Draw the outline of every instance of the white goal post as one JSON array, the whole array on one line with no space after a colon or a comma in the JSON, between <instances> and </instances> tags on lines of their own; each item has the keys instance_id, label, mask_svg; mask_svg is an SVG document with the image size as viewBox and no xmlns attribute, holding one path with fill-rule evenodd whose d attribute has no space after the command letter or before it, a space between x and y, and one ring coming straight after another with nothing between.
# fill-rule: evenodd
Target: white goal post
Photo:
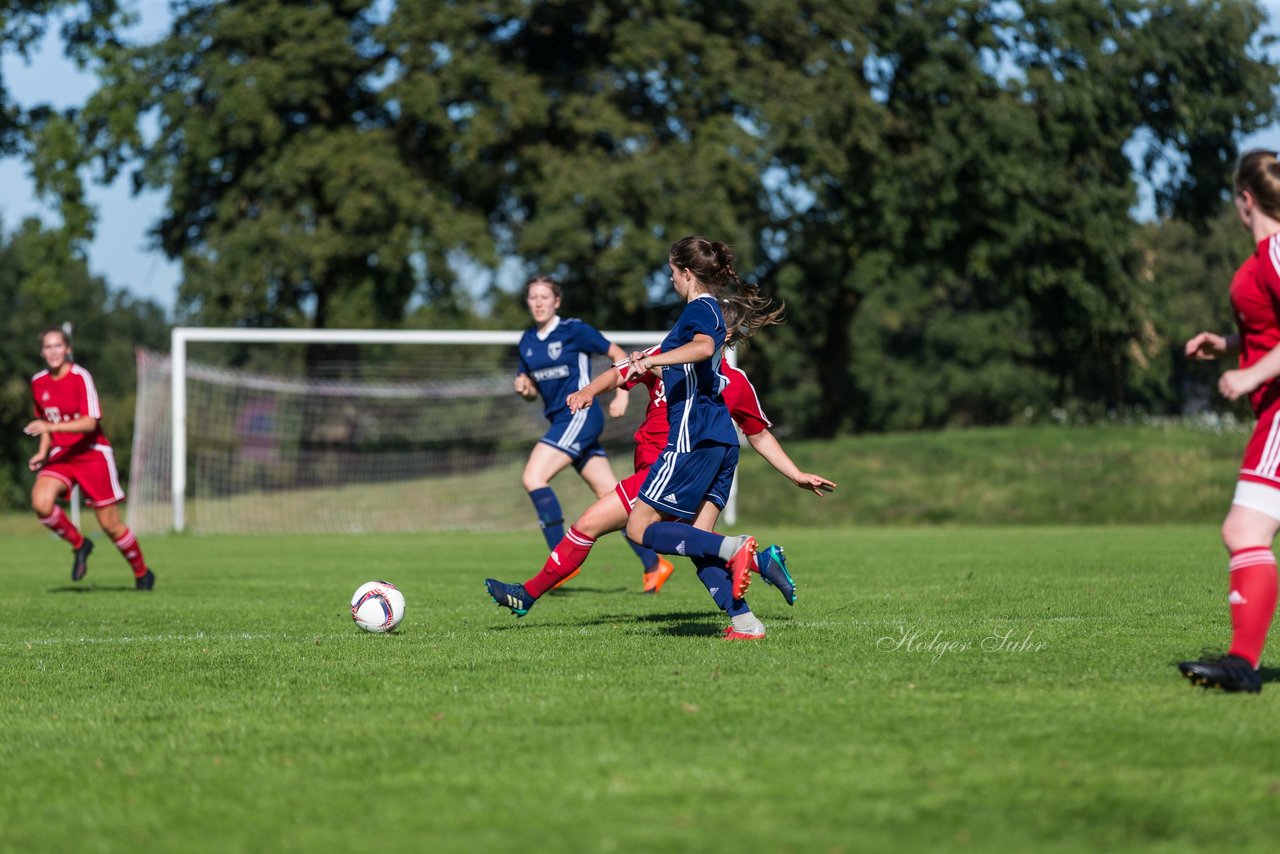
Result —
<instances>
[{"instance_id":1,"label":"white goal post","mask_svg":"<svg viewBox=\"0 0 1280 854\"><path fill-rule=\"evenodd\" d=\"M495 345L516 347L522 331L404 330L375 330L333 329L327 330L176 327L172 330L170 362L171 455L170 462L172 517L172 529L180 533L188 527L186 510L188 453L188 343L212 343L366 345ZM660 342L666 336L666 331L601 331L607 339L625 347L648 347ZM725 523L731 525L735 523L737 481L735 477L723 518ZM731 366L737 363L731 349L726 358ZM531 443L539 437L530 434Z\"/></svg>"}]
</instances>

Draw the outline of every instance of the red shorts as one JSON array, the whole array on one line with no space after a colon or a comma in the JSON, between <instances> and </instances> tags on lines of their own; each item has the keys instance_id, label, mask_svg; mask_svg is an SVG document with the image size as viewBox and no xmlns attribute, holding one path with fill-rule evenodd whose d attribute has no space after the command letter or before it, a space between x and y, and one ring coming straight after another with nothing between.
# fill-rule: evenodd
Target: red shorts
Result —
<instances>
[{"instance_id":1,"label":"red shorts","mask_svg":"<svg viewBox=\"0 0 1280 854\"><path fill-rule=\"evenodd\" d=\"M615 492L629 515L633 510L641 488L647 476L649 469L647 467L618 482L615 487Z\"/></svg>"},{"instance_id":2,"label":"red shorts","mask_svg":"<svg viewBox=\"0 0 1280 854\"><path fill-rule=\"evenodd\" d=\"M635 472L647 471L661 456L664 450L664 446L644 445L637 445L635 450L633 459Z\"/></svg>"},{"instance_id":3,"label":"red shorts","mask_svg":"<svg viewBox=\"0 0 1280 854\"><path fill-rule=\"evenodd\" d=\"M95 445L90 449L62 459L56 455L38 471L37 477L52 477L65 483L68 488L78 485L81 489L87 505L93 507L102 507L121 502L126 496L121 486L111 447L106 445Z\"/></svg>"},{"instance_id":4,"label":"red shorts","mask_svg":"<svg viewBox=\"0 0 1280 854\"><path fill-rule=\"evenodd\" d=\"M661 455L665 448L649 445L637 445L634 454L635 473L620 481L615 487L615 491L625 508L628 514L632 511L637 500L639 492L652 465Z\"/></svg>"}]
</instances>

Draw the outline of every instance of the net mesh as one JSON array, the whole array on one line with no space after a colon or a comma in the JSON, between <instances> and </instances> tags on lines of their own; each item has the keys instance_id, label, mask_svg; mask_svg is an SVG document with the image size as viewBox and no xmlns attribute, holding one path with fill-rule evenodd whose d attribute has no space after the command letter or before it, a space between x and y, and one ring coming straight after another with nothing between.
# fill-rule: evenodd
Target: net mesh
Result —
<instances>
[{"instance_id":1,"label":"net mesh","mask_svg":"<svg viewBox=\"0 0 1280 854\"><path fill-rule=\"evenodd\" d=\"M536 518L520 479L530 449L547 428L540 403L526 403L512 392L512 371L502 367L510 346L419 345L417 359L345 362L310 367L305 378L221 366L199 361L187 361L187 530L205 533L412 532L435 530L537 528ZM172 529L170 394L171 364L168 355L138 350L137 409L129 492L130 525L141 534ZM623 419L607 419L603 440L616 474L630 473L632 435L644 412L644 397L636 393ZM552 482L570 518L594 500L594 495L570 469ZM593 365L593 374L608 365L602 358ZM475 351L492 349L486 358Z\"/></svg>"}]
</instances>

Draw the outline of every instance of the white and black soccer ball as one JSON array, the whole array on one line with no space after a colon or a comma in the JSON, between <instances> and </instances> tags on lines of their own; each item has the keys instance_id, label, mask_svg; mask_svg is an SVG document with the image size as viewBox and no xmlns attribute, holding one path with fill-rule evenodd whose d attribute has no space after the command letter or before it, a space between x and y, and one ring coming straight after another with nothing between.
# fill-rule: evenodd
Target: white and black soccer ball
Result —
<instances>
[{"instance_id":1,"label":"white and black soccer ball","mask_svg":"<svg viewBox=\"0 0 1280 854\"><path fill-rule=\"evenodd\" d=\"M399 625L405 615L405 599L402 592L392 583L378 580L365 583L356 590L351 601L351 616L356 625L367 631L380 633L393 630Z\"/></svg>"}]
</instances>

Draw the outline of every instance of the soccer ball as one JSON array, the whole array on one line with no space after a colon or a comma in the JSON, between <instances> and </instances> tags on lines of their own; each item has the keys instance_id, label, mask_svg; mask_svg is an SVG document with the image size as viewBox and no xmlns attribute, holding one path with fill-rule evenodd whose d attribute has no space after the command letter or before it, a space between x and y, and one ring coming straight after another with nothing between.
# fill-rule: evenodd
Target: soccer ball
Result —
<instances>
[{"instance_id":1,"label":"soccer ball","mask_svg":"<svg viewBox=\"0 0 1280 854\"><path fill-rule=\"evenodd\" d=\"M394 584L384 581L371 581L360 586L351 599L351 613L353 621L361 628L367 631L380 633L393 630L399 625L405 615L405 600L403 594Z\"/></svg>"}]
</instances>

